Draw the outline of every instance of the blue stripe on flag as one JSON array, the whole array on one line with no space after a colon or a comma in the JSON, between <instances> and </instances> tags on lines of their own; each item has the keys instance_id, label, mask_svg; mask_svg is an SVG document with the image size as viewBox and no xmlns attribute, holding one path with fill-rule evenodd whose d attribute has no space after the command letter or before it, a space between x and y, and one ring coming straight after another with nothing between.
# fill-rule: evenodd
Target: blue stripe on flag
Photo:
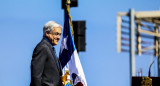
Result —
<instances>
[{"instance_id":1,"label":"blue stripe on flag","mask_svg":"<svg viewBox=\"0 0 160 86\"><path fill-rule=\"evenodd\" d=\"M63 39L62 40L66 39L65 40L67 41L63 43L65 43L63 47L62 49L61 47L62 51L61 53L60 51L59 58L63 69L64 67L68 62L71 58L71 56L76 48L75 47L72 35L70 27L69 17L67 11L65 14L65 20L63 34Z\"/></svg>"}]
</instances>

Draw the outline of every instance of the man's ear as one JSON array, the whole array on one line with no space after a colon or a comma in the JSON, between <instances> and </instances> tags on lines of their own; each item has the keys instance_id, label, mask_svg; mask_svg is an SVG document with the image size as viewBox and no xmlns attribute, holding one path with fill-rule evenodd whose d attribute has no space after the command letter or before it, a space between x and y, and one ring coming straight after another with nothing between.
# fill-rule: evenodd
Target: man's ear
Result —
<instances>
[{"instance_id":1,"label":"man's ear","mask_svg":"<svg viewBox=\"0 0 160 86\"><path fill-rule=\"evenodd\" d=\"M45 34L47 38L49 35L49 33L47 32Z\"/></svg>"}]
</instances>

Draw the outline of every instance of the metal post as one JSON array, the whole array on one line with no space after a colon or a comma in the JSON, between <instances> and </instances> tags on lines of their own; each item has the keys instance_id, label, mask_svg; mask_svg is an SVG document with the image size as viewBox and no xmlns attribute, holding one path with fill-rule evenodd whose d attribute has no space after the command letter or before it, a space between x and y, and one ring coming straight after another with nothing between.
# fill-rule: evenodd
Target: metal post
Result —
<instances>
[{"instance_id":1,"label":"metal post","mask_svg":"<svg viewBox=\"0 0 160 86\"><path fill-rule=\"evenodd\" d=\"M139 56L142 54L141 49L141 39L140 32L139 32L141 29L141 24L140 26L141 21L139 20L137 20L137 52Z\"/></svg>"},{"instance_id":2,"label":"metal post","mask_svg":"<svg viewBox=\"0 0 160 86\"><path fill-rule=\"evenodd\" d=\"M160 77L160 37L158 37L158 45L159 43L158 47L159 51L158 49L158 77ZM160 25L158 25L159 33L160 35Z\"/></svg>"},{"instance_id":3,"label":"metal post","mask_svg":"<svg viewBox=\"0 0 160 86\"><path fill-rule=\"evenodd\" d=\"M160 55L158 55L158 77L160 77ZM159 39L159 45L160 43L160 37ZM159 50L160 50L160 44L159 46ZM160 53L160 52L159 52L159 53Z\"/></svg>"},{"instance_id":4,"label":"metal post","mask_svg":"<svg viewBox=\"0 0 160 86\"><path fill-rule=\"evenodd\" d=\"M133 9L130 9L130 16L129 14L130 18L130 71L131 85L132 83L132 76L135 76L135 16L134 15L135 13Z\"/></svg>"},{"instance_id":5,"label":"metal post","mask_svg":"<svg viewBox=\"0 0 160 86\"><path fill-rule=\"evenodd\" d=\"M119 52L120 54L121 50L121 26L122 20L120 15L118 15L117 18L117 52Z\"/></svg>"}]
</instances>

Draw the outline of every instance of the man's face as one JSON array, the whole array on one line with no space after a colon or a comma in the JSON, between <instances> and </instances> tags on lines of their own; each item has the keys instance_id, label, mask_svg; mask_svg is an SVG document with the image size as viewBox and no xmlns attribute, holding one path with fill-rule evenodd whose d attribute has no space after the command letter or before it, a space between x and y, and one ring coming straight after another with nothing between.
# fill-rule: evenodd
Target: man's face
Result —
<instances>
[{"instance_id":1,"label":"man's face","mask_svg":"<svg viewBox=\"0 0 160 86\"><path fill-rule=\"evenodd\" d=\"M46 35L49 40L53 46L58 44L59 39L60 41L61 31L61 27L54 27L51 32L52 33L46 33Z\"/></svg>"}]
</instances>

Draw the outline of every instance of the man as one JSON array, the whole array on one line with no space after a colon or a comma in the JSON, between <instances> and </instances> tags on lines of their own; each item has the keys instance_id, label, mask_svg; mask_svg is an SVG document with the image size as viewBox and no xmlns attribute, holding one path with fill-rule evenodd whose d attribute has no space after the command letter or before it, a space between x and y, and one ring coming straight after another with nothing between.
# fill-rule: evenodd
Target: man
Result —
<instances>
[{"instance_id":1,"label":"man","mask_svg":"<svg viewBox=\"0 0 160 86\"><path fill-rule=\"evenodd\" d=\"M31 82L30 86L60 86L61 84L61 67L58 59L57 58L56 53L55 55L55 50L53 46L57 45L59 40L60 40L61 32L61 25L53 21L50 21L46 23L43 29L43 38L39 44L38 44L34 50L31 63Z\"/></svg>"}]
</instances>

